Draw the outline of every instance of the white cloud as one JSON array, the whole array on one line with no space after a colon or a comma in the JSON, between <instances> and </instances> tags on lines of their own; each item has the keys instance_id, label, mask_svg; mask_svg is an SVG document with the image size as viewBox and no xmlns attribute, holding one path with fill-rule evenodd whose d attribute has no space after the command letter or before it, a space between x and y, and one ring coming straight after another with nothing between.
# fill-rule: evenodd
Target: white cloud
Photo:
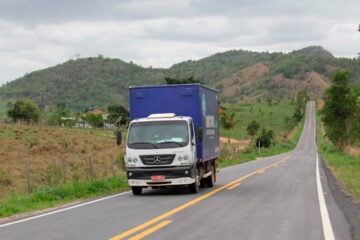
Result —
<instances>
[{"instance_id":1,"label":"white cloud","mask_svg":"<svg viewBox=\"0 0 360 240\"><path fill-rule=\"evenodd\" d=\"M282 51L287 52L312 45L320 45L337 56L355 57L360 50L359 44L360 38L357 29L357 17L360 4L357 0L348 0L345 5L342 0L296 1L276 0L272 1L260 0L247 1L243 0L226 0L222 1L204 0L80 0L45 1L14 0L0 3L0 84L22 76L27 72L56 65L74 57L78 54L82 57L94 56L101 54L107 57L118 58L144 66L167 67L182 61L198 59L223 51L234 49L244 49L258 51Z\"/></svg>"}]
</instances>

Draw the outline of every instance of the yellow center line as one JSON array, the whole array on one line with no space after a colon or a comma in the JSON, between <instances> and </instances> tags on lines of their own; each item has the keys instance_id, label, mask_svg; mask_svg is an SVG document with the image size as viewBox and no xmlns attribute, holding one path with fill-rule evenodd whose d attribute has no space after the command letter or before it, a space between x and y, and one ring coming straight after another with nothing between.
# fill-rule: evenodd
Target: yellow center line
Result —
<instances>
[{"instance_id":1,"label":"yellow center line","mask_svg":"<svg viewBox=\"0 0 360 240\"><path fill-rule=\"evenodd\" d=\"M235 184L227 188L228 190L232 190L239 186L240 186L241 183L236 183L238 184Z\"/></svg>"},{"instance_id":2,"label":"yellow center line","mask_svg":"<svg viewBox=\"0 0 360 240\"><path fill-rule=\"evenodd\" d=\"M290 156L289 156L285 158L272 164L252 172L231 182L211 191L182 205L152 219L140 225L120 234L113 237L109 240L118 240L122 239L139 231L164 219L169 217L205 199L221 191L241 182L242 181L260 172L264 172L265 170L269 168L274 167L279 163L283 163L291 158Z\"/></svg>"},{"instance_id":3,"label":"yellow center line","mask_svg":"<svg viewBox=\"0 0 360 240\"><path fill-rule=\"evenodd\" d=\"M153 227L152 227L141 233L129 239L130 240L139 240L143 238L160 229L163 227L164 227L172 222L173 221L168 220L166 221L164 221L158 224Z\"/></svg>"}]
</instances>

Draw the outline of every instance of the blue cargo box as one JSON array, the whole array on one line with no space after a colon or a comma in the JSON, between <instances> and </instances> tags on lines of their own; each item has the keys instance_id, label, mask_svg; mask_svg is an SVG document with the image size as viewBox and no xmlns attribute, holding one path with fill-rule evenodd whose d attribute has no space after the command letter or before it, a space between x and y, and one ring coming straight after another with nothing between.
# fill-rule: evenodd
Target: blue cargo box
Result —
<instances>
[{"instance_id":1,"label":"blue cargo box","mask_svg":"<svg viewBox=\"0 0 360 240\"><path fill-rule=\"evenodd\" d=\"M146 117L154 113L174 113L178 116L189 116L193 118L195 129L195 133L198 134L197 129L202 128L202 141L197 143L197 151L198 159L205 161L213 159L218 157L220 152L219 141L219 125L218 102L218 97L216 91L200 84L183 84L179 85L166 85L144 86L129 87L129 94L130 116L131 120Z\"/></svg>"}]
</instances>

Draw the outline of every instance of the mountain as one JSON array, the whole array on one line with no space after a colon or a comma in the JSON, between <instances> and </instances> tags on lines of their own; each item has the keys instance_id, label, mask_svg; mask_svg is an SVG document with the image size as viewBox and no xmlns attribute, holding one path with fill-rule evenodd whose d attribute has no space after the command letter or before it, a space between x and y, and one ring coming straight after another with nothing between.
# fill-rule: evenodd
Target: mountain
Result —
<instances>
[{"instance_id":1,"label":"mountain","mask_svg":"<svg viewBox=\"0 0 360 240\"><path fill-rule=\"evenodd\" d=\"M70 60L62 64L42 70L33 72L11 82L0 88L0 98L4 101L8 102L20 98L28 98L33 100L42 107L60 104L77 111L81 111L91 106L100 107L104 107L111 103L125 103L127 95L127 89L129 85L150 84L160 83L159 80L164 78L163 69L155 70L141 67L131 63L127 63L118 59L112 59L100 57L74 60Z\"/></svg>"},{"instance_id":2,"label":"mountain","mask_svg":"<svg viewBox=\"0 0 360 240\"><path fill-rule=\"evenodd\" d=\"M216 54L196 61L191 60L178 63L167 69L144 68L133 63L127 63L118 59L103 58L103 56L73 60L42 70L30 73L5 85L0 88L0 109L9 106L15 99L24 98L29 98L33 100L43 109L47 106L61 104L75 111L82 111L90 106L94 106L98 108L103 108L112 103L118 103L127 106L127 88L132 85L165 84L165 77L179 78L180 79L193 77L206 85L219 90L220 100L225 103L244 102L249 102L270 97L274 99L293 99L298 91L305 89L312 98L320 98L331 82L331 78L336 70L341 69L349 70L352 74L351 83L355 85L360 84L360 60L356 59L335 58L332 54L319 46L312 46L288 53L253 52L242 50L233 50Z\"/></svg>"},{"instance_id":3,"label":"mountain","mask_svg":"<svg viewBox=\"0 0 360 240\"><path fill-rule=\"evenodd\" d=\"M320 46L311 46L299 50L293 51L294 54L307 55L313 55L314 57L325 58L334 58L334 56L329 52Z\"/></svg>"}]
</instances>

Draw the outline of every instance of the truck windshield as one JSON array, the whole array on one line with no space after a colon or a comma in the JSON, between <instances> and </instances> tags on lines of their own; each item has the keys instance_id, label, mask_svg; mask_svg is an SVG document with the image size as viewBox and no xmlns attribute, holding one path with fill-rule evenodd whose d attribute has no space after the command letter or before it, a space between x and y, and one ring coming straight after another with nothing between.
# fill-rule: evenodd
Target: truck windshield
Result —
<instances>
[{"instance_id":1,"label":"truck windshield","mask_svg":"<svg viewBox=\"0 0 360 240\"><path fill-rule=\"evenodd\" d=\"M187 145L189 141L189 137L187 123L188 122L179 120L180 121L163 121L141 122L136 122L131 124L129 128L127 144L129 148L140 149L170 148L176 148L183 147Z\"/></svg>"}]
</instances>

